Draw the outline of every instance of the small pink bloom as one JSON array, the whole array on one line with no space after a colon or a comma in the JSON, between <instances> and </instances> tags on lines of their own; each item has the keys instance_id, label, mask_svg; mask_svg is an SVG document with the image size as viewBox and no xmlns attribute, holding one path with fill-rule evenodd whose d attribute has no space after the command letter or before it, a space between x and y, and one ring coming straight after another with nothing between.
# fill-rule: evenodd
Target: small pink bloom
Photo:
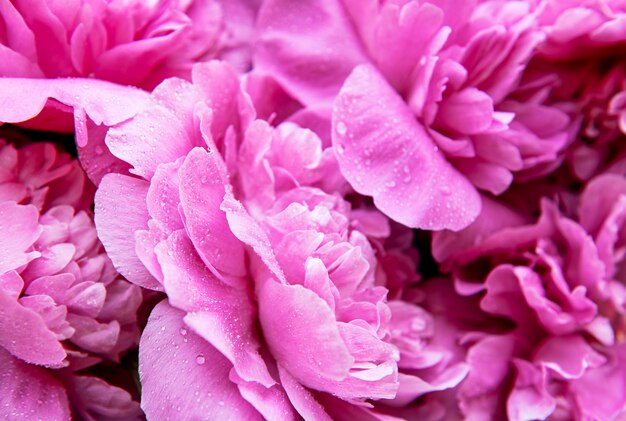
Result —
<instances>
[{"instance_id":1,"label":"small pink bloom","mask_svg":"<svg viewBox=\"0 0 626 421\"><path fill-rule=\"evenodd\" d=\"M99 416L139 416L139 408L127 392L88 374L75 374L104 360L119 361L120 355L138 343L137 310L143 299L140 290L119 277L99 242L89 211L75 206L87 208L83 194L90 194L85 188L88 182L76 162L49 143L30 144L18 149L5 142L0 152L8 161L0 185L0 191L7 192L0 202L0 302L0 358L7 371L0 382L3 398L2 412L7 416L45 416L43 411L50 411L47 416L68 419L70 408L69 403L84 419L95 419ZM103 406L103 399L115 402L109 409ZM20 392L28 383L27 392Z\"/></svg>"}]
</instances>

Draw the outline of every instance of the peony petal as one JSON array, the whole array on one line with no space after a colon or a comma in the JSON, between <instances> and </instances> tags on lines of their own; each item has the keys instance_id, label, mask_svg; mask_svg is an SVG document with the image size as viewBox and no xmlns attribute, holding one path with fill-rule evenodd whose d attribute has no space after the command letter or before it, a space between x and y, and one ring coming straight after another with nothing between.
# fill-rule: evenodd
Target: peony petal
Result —
<instances>
[{"instance_id":1,"label":"peony petal","mask_svg":"<svg viewBox=\"0 0 626 421\"><path fill-rule=\"evenodd\" d=\"M335 102L333 117L333 143L342 172L358 193L373 196L377 207L393 219L411 227L433 230L449 229L459 230L470 224L477 216L481 208L480 197L468 180L454 169L438 151L432 140L401 99L372 67L363 65L356 68L347 80Z\"/></svg>"},{"instance_id":2,"label":"peony petal","mask_svg":"<svg viewBox=\"0 0 626 421\"><path fill-rule=\"evenodd\" d=\"M146 229L149 217L146 207L146 197L149 185L146 181L118 174L107 174L102 180L95 199L95 222L99 237L103 244L116 269L128 280L142 287L157 290L162 290L161 286L152 276L138 258L135 251L136 246L133 233L138 230Z\"/></svg>"},{"instance_id":3,"label":"peony petal","mask_svg":"<svg viewBox=\"0 0 626 421\"><path fill-rule=\"evenodd\" d=\"M2 370L0 377L0 411L4 419L31 419L70 420L70 409L67 395L62 384L57 380L46 369L27 364L13 356L0 347L0 366Z\"/></svg>"},{"instance_id":4,"label":"peony petal","mask_svg":"<svg viewBox=\"0 0 626 421\"><path fill-rule=\"evenodd\" d=\"M214 151L209 151L199 148L194 148L187 156L179 172L181 208L185 218L185 226L190 238L203 261L208 266L217 270L216 275L221 277L220 272L237 277L243 277L246 273L243 244L239 241L229 229L225 212L220 208L225 192L225 187L228 181L225 167Z\"/></svg>"},{"instance_id":5,"label":"peony petal","mask_svg":"<svg viewBox=\"0 0 626 421\"><path fill-rule=\"evenodd\" d=\"M564 379L570 380L580 378L589 367L596 367L604 363L605 359L595 351L591 347L582 336L574 335L569 335L567 336L551 337L542 343L535 352L534 361L551 369Z\"/></svg>"},{"instance_id":6,"label":"peony petal","mask_svg":"<svg viewBox=\"0 0 626 421\"><path fill-rule=\"evenodd\" d=\"M291 403L305 420L310 420L329 421L332 419L325 411L322 405L317 402L311 392L304 387L286 370L282 366L278 365L278 372L280 377L281 383L289 397Z\"/></svg>"},{"instance_id":7,"label":"peony petal","mask_svg":"<svg viewBox=\"0 0 626 421\"><path fill-rule=\"evenodd\" d=\"M533 365L524 360L514 359L513 362L517 370L517 374L514 386L507 402L507 415L511 421L529 421L548 418L554 411L556 407L556 400L551 396L546 387L547 380L544 372Z\"/></svg>"},{"instance_id":8,"label":"peony petal","mask_svg":"<svg viewBox=\"0 0 626 421\"><path fill-rule=\"evenodd\" d=\"M185 318L185 322L220 351L233 363L238 375L247 381L255 381L267 387L274 383L259 353L260 344L256 334L254 305L246 284L240 285L236 288L222 283L211 274L199 258L184 231L180 230L173 233L168 239L157 246L156 252L163 271L165 289L172 305L189 313Z\"/></svg>"},{"instance_id":9,"label":"peony petal","mask_svg":"<svg viewBox=\"0 0 626 421\"><path fill-rule=\"evenodd\" d=\"M339 1L335 0L301 0L297 2L286 0L264 1L259 13L257 23L260 42L257 47L255 65L260 71L273 75L285 89L290 94L306 105L324 102L329 103L339 90L342 83L355 65L369 61ZM303 21L302 16L308 17Z\"/></svg>"},{"instance_id":10,"label":"peony petal","mask_svg":"<svg viewBox=\"0 0 626 421\"><path fill-rule=\"evenodd\" d=\"M439 109L435 123L463 134L476 134L485 131L492 124L494 109L493 102L490 96L475 88L466 88L447 97L442 103Z\"/></svg>"},{"instance_id":11,"label":"peony petal","mask_svg":"<svg viewBox=\"0 0 626 421\"><path fill-rule=\"evenodd\" d=\"M31 205L27 206L19 205L13 202L2 202L0 206L0 273L2 273L19 268L38 256L39 252L27 252L40 235L42 230L38 223L39 218L38 209Z\"/></svg>"},{"instance_id":12,"label":"peony petal","mask_svg":"<svg viewBox=\"0 0 626 421\"><path fill-rule=\"evenodd\" d=\"M230 419L261 420L260 415L242 398L236 385L228 379L228 374L233 365L218 351L200 337L187 328L183 322L184 313L169 306L166 301L162 301L153 310L140 342L139 363L139 370L142 387L141 406L149 419L192 419L203 420Z\"/></svg>"},{"instance_id":13,"label":"peony petal","mask_svg":"<svg viewBox=\"0 0 626 421\"><path fill-rule=\"evenodd\" d=\"M174 112L161 103L160 99L153 93L148 104L143 111L130 120L122 123L110 129L107 134L105 141L112 154L123 161L127 162L133 166L131 172L147 179L151 179L159 164L173 162L180 157L185 155L195 146L201 146L203 142L195 135L187 133L184 119L182 119ZM162 86L157 87L159 95L172 98L179 98L186 101L195 101L197 97L187 94L186 90L165 81ZM190 108L192 104L181 104L182 112ZM193 114L186 117L193 118Z\"/></svg>"},{"instance_id":14,"label":"peony petal","mask_svg":"<svg viewBox=\"0 0 626 421\"><path fill-rule=\"evenodd\" d=\"M97 377L73 375L75 376L68 376L64 379L68 388L72 390L71 397L73 407L76 407L82 416L86 419L95 415L99 418L127 419L128 420L139 419L142 415L138 402L133 401L129 393L123 389L109 384Z\"/></svg>"},{"instance_id":15,"label":"peony petal","mask_svg":"<svg viewBox=\"0 0 626 421\"><path fill-rule=\"evenodd\" d=\"M73 107L79 115L76 129L78 141L78 146L85 146L87 140L81 136L81 125L85 124L84 115L98 125L112 126L130 118L143 108L149 97L144 91L134 88L118 85L103 81L90 79L34 79L0 78L0 122L15 123L29 120L41 113L49 99L53 99L67 106ZM46 126L38 129L46 129ZM23 94L28 91L28 95Z\"/></svg>"},{"instance_id":16,"label":"peony petal","mask_svg":"<svg viewBox=\"0 0 626 421\"><path fill-rule=\"evenodd\" d=\"M0 291L0 345L15 356L29 363L58 368L63 367L66 354L63 348L56 338L55 334L48 329L44 321L38 314L22 305L3 291Z\"/></svg>"},{"instance_id":17,"label":"peony petal","mask_svg":"<svg viewBox=\"0 0 626 421\"><path fill-rule=\"evenodd\" d=\"M346 378L354 360L348 351L340 335L334 315L326 303L313 292L299 285L287 285L281 284L269 278L258 290L259 310L259 317L266 341L278 363L282 366L303 385L319 390L328 389L329 383L340 381Z\"/></svg>"},{"instance_id":18,"label":"peony petal","mask_svg":"<svg viewBox=\"0 0 626 421\"><path fill-rule=\"evenodd\" d=\"M247 382L239 377L235 371L231 369L230 376L230 380L236 383L243 398L247 401L268 420L299 420L283 388L280 384L276 384L268 388L256 382Z\"/></svg>"}]
</instances>

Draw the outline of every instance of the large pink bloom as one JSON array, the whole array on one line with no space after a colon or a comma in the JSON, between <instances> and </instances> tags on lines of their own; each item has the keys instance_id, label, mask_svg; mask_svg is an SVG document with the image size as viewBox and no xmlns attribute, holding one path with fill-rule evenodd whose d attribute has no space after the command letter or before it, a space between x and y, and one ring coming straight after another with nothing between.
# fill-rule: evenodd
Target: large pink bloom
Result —
<instances>
[{"instance_id":1,"label":"large pink bloom","mask_svg":"<svg viewBox=\"0 0 626 421\"><path fill-rule=\"evenodd\" d=\"M559 152L569 140L569 117L558 108L545 106L541 97L530 98L516 92L523 69L543 35L528 4L524 2L464 2L460 5L444 1L413 2L343 1L338 0L291 2L273 0L264 3L259 14L260 43L255 62L258 72L273 80L306 109L293 117L307 121L332 117L332 138L342 172L357 192L373 197L377 207L395 220L409 226L435 230L446 228L457 230L467 226L480 212L480 198L475 188L499 194L508 188L516 174L525 178L536 177L554 169Z\"/></svg>"},{"instance_id":2,"label":"large pink bloom","mask_svg":"<svg viewBox=\"0 0 626 421\"><path fill-rule=\"evenodd\" d=\"M84 187L88 182L76 163L49 143L31 144L17 150L3 142L0 154L3 158L3 174L0 185L3 196L0 205L0 357L3 373L0 377L1 400L0 411L7 417L25 417L67 419L71 410L85 419L99 419L103 417L137 417L140 413L138 406L126 391L88 374L76 374L104 360L117 361L121 354L137 344L139 331L136 324L137 310L142 298L140 290L123 279L116 272L98 240L89 211L73 208L83 200Z\"/></svg>"},{"instance_id":3,"label":"large pink bloom","mask_svg":"<svg viewBox=\"0 0 626 421\"><path fill-rule=\"evenodd\" d=\"M130 280L145 287L165 291L169 299L159 304L152 314L140 346L140 366L143 391L142 405L149 417L176 417L181 412L201 418L297 418L349 417L353 412L371 416L382 409L359 407L367 400L398 399L389 405L402 405L425 393L455 386L467 373L465 364L444 359L442 348L427 348L432 326L427 312L400 299L388 303L384 281L398 289L415 278L406 275L416 267L410 255L401 256L407 245L398 226L392 231L388 219L367 205L351 204L342 197L348 186L339 173L333 152L312 132L289 122L273 128L256 115L233 69L221 62L193 67L193 84L171 78L155 89L144 111L109 130L106 142L112 154L130 164L135 177L120 173L103 177L96 200L96 220L100 237L117 268ZM385 271L377 257L405 262L409 271ZM424 326L426 331L406 342L411 326ZM421 351L434 357L420 359Z\"/></svg>"},{"instance_id":4,"label":"large pink bloom","mask_svg":"<svg viewBox=\"0 0 626 421\"><path fill-rule=\"evenodd\" d=\"M86 76L151 89L167 77L174 76L189 77L192 63L218 57L228 58L243 71L249 66L251 28L254 20L255 8L254 2L225 1L118 1L83 0L61 3L47 0L6 2L0 9L0 18L3 22L0 32L0 76L45 78Z\"/></svg>"}]
</instances>

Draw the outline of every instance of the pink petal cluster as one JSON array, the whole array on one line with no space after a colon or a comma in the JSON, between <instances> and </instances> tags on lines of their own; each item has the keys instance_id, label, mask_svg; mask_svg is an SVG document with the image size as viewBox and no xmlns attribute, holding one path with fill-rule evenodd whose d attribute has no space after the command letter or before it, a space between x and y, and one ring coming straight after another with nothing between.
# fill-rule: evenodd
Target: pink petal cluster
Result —
<instances>
[{"instance_id":1,"label":"pink petal cluster","mask_svg":"<svg viewBox=\"0 0 626 421\"><path fill-rule=\"evenodd\" d=\"M311 112L333 120L332 138L343 174L358 192L373 197L377 207L395 220L412 227L435 230L446 228L457 230L469 224L480 211L480 200L476 188L499 194L507 189L516 175L526 179L540 176L554 169L560 152L570 139L570 117L558 107L546 105L541 97L518 99L526 93L519 92L521 73L544 34L539 28L535 13L527 2L467 1L458 7L449 2L360 2L330 0L321 2L298 2L297 6L280 1L266 1L259 14L261 44L257 52L257 71L268 74ZM315 30L301 32L294 23L302 14L313 16ZM411 206L402 206L402 198L411 198Z\"/></svg>"},{"instance_id":2,"label":"pink petal cluster","mask_svg":"<svg viewBox=\"0 0 626 421\"><path fill-rule=\"evenodd\" d=\"M428 392L447 389L459 383L468 372L465 363L445 359L446 350L428 345L433 322L426 311L398 298L388 302L386 283L393 285L396 293L415 278L415 259L408 251L411 237L366 203L351 203L342 197L348 186L338 174L334 153L311 131L288 122L273 128L256 115L233 70L220 62L194 66L193 84L171 79L156 88L146 109L130 120L110 129L106 140L113 154L131 164L138 178L112 173L103 178L96 197L96 220L100 237L119 271L138 285L166 292L168 299L155 308L140 344L140 371L143 389L142 406L148 417L175 417L180 410L200 415L208 407L213 416L250 418L341 417L343 409L362 415L401 405ZM394 398L375 411L364 402ZM385 265L377 259L401 260L407 269ZM167 347L169 366L164 374L161 351ZM169 148L159 148L173 133L179 135ZM130 203L121 206L117 197L124 191ZM146 137L145 124L153 124L155 129ZM180 395L183 390L195 390L193 397ZM423 326L413 333L411 326Z\"/></svg>"},{"instance_id":3,"label":"pink petal cluster","mask_svg":"<svg viewBox=\"0 0 626 421\"><path fill-rule=\"evenodd\" d=\"M525 93L543 97L549 104L554 104L569 114L579 133L565 156L574 178L585 181L602 172L623 173L624 164L624 152L620 145L620 139L626 131L624 122L625 108L624 79L626 75L626 69L621 59L626 35L622 26L626 15L626 10L622 2L617 1L606 3L579 1L565 2L551 1L538 6L538 21L546 33L546 41L539 46L537 53L526 70L522 89Z\"/></svg>"},{"instance_id":4,"label":"pink petal cluster","mask_svg":"<svg viewBox=\"0 0 626 421\"><path fill-rule=\"evenodd\" d=\"M626 4L620 0L342 0L155 0L0 1L0 134L0 367L0 416L5 418L138 419L399 420L618 420L626 416L626 67ZM75 156L62 152L59 144L73 135ZM140 393L127 385L135 373L140 380ZM138 368L130 366L138 346Z\"/></svg>"},{"instance_id":5,"label":"pink petal cluster","mask_svg":"<svg viewBox=\"0 0 626 421\"><path fill-rule=\"evenodd\" d=\"M141 291L118 275L98 240L92 218L86 207L81 205L88 181L76 161L50 143L32 143L19 148L2 140L2 170L0 211L0 356L3 372L0 384L3 410L9 418L41 418L68 419L71 411L85 419L100 419L104 416L138 417L140 408L126 391L88 373L78 374L104 360L118 361L121 354L138 343L137 310L142 300Z\"/></svg>"},{"instance_id":6,"label":"pink petal cluster","mask_svg":"<svg viewBox=\"0 0 626 421\"><path fill-rule=\"evenodd\" d=\"M510 321L515 327L497 335L486 332L469 334L463 341L469 344L467 358L471 368L468 378L459 389L460 406L467 417L496 417L497 409L504 406L509 419L544 419L550 416L583 419L613 419L626 410L623 394L626 389L623 340L624 334L624 284L614 279L614 268L621 258L616 256L620 228L618 204L624 179L607 175L591 182L581 196L579 205L580 223L563 216L554 204L547 201L542 202L542 214L536 223L528 224L525 217L498 203L487 200L480 218L465 230L458 233L436 233L433 239L433 252L442 263L442 269L451 271L459 294L478 297L481 311ZM491 367L486 372L484 359L488 354ZM605 388L617 391L610 394L597 393ZM613 200L604 201L605 195L610 195Z\"/></svg>"},{"instance_id":7,"label":"pink petal cluster","mask_svg":"<svg viewBox=\"0 0 626 421\"><path fill-rule=\"evenodd\" d=\"M42 78L86 76L151 89L168 76L188 77L193 63L219 57L230 60L243 71L250 66L250 36L256 7L253 2L225 1L179 1L175 0L155 1L120 1L83 0L68 2L57 2L48 0L6 2L0 10L0 18L3 22L0 32L0 76Z\"/></svg>"}]
</instances>

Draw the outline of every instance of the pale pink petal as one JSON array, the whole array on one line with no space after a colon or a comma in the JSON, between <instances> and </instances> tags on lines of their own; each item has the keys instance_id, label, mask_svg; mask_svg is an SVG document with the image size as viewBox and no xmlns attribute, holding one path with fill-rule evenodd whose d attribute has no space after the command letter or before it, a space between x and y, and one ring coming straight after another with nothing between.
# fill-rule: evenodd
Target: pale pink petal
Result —
<instances>
[{"instance_id":1,"label":"pale pink petal","mask_svg":"<svg viewBox=\"0 0 626 421\"><path fill-rule=\"evenodd\" d=\"M319 390L329 389L333 384L346 378L354 360L348 351L339 333L334 315L326 303L314 293L299 285L285 285L269 278L259 289L259 317L266 341L278 363L303 385ZM278 307L275 303L282 303Z\"/></svg>"},{"instance_id":2,"label":"pale pink petal","mask_svg":"<svg viewBox=\"0 0 626 421\"><path fill-rule=\"evenodd\" d=\"M173 162L180 157L185 155L195 146L200 146L204 143L200 136L191 131L189 127L194 118L194 107L198 101L198 93L195 87L184 81L176 79L168 79L157 87L140 113L130 120L122 123L110 129L106 137L106 143L113 155L133 166L132 172L147 179L151 178L159 164ZM178 107L173 109L175 103L180 103Z\"/></svg>"},{"instance_id":3,"label":"pale pink petal","mask_svg":"<svg viewBox=\"0 0 626 421\"><path fill-rule=\"evenodd\" d=\"M99 237L114 265L121 274L130 281L146 288L161 290L161 286L152 276L138 258L135 251L135 240L133 232L140 229L146 229L149 217L146 207L146 197L148 189L148 183L143 180L117 174L108 174L103 178L95 199L95 222Z\"/></svg>"},{"instance_id":4,"label":"pale pink petal","mask_svg":"<svg viewBox=\"0 0 626 421\"><path fill-rule=\"evenodd\" d=\"M220 350L233 364L239 375L246 381L256 381L268 387L274 383L259 352L260 344L255 328L256 323L253 303L247 285L243 282L236 286L227 285L218 280L206 267L196 254L192 244L183 230L172 233L168 239L157 246L156 252L163 271L165 289L172 305L189 313L185 317L185 322L216 348Z\"/></svg>"},{"instance_id":5,"label":"pale pink petal","mask_svg":"<svg viewBox=\"0 0 626 421\"><path fill-rule=\"evenodd\" d=\"M141 406L149 419L177 419L184 418L202 420L231 419L260 420L261 416L242 398L236 385L229 380L229 373L233 366L223 355L203 339L191 331L183 322L184 313L171 307L164 301L155 306L141 339L139 358L139 369L142 386Z\"/></svg>"},{"instance_id":6,"label":"pale pink petal","mask_svg":"<svg viewBox=\"0 0 626 421\"><path fill-rule=\"evenodd\" d=\"M308 0L293 2L286 0L272 0L264 2L259 12L257 26L261 41L257 46L255 65L262 72L272 74L287 91L305 105L331 101L354 66L369 61L339 1L335 0ZM304 15L307 19L302 21Z\"/></svg>"},{"instance_id":7,"label":"pale pink petal","mask_svg":"<svg viewBox=\"0 0 626 421\"><path fill-rule=\"evenodd\" d=\"M270 387L266 387L254 381L250 382L244 380L239 377L234 369L230 371L229 377L238 387L242 397L252 405L265 419L270 420L274 419L279 420L295 420L299 419L284 390L282 385L277 383Z\"/></svg>"},{"instance_id":8,"label":"pale pink petal","mask_svg":"<svg viewBox=\"0 0 626 421\"><path fill-rule=\"evenodd\" d=\"M53 99L67 106L73 107L80 117L77 122L76 132L79 139L78 146L85 146L87 139L81 136L86 122L84 115L98 125L112 126L130 118L143 108L148 99L148 94L138 89L117 85L103 81L84 79L34 79L0 78L0 121L10 123L17 123L32 119L41 112L49 99ZM46 129L45 123L40 129Z\"/></svg>"},{"instance_id":9,"label":"pale pink petal","mask_svg":"<svg viewBox=\"0 0 626 421\"><path fill-rule=\"evenodd\" d=\"M237 277L243 277L246 272L243 244L233 235L228 226L225 212L220 209L228 180L224 164L215 156L216 152L195 148L187 156L179 172L181 209L185 219L185 226L189 237L206 265L217 270L216 276L220 273Z\"/></svg>"},{"instance_id":10,"label":"pale pink petal","mask_svg":"<svg viewBox=\"0 0 626 421\"><path fill-rule=\"evenodd\" d=\"M38 256L39 253L33 252L27 252L41 233L41 228L38 223L38 210L33 206L26 206L18 205L12 202L2 202L0 206L0 273L19 268Z\"/></svg>"},{"instance_id":11,"label":"pale pink petal","mask_svg":"<svg viewBox=\"0 0 626 421\"><path fill-rule=\"evenodd\" d=\"M192 70L192 80L194 84L204 97L204 99L212 111L211 132L216 141L223 139L227 128L232 125L237 125L239 120L239 101L240 92L239 81L236 72L228 63L216 60L203 63L195 64Z\"/></svg>"},{"instance_id":12,"label":"pale pink petal","mask_svg":"<svg viewBox=\"0 0 626 421\"><path fill-rule=\"evenodd\" d=\"M43 319L32 310L22 305L4 292L0 290L0 345L16 357L32 364L53 367L63 367L66 353L53 332L48 329Z\"/></svg>"},{"instance_id":13,"label":"pale pink petal","mask_svg":"<svg viewBox=\"0 0 626 421\"><path fill-rule=\"evenodd\" d=\"M358 193L374 196L374 202L378 208L393 219L411 227L434 230L448 229L459 230L470 224L478 215L481 205L478 193L465 177L456 171L439 151L425 130L417 121L402 99L391 88L373 67L360 65L348 78L335 102L333 117L333 143L342 172Z\"/></svg>"},{"instance_id":14,"label":"pale pink petal","mask_svg":"<svg viewBox=\"0 0 626 421\"><path fill-rule=\"evenodd\" d=\"M70 420L70 409L67 395L62 384L57 380L45 369L24 362L14 357L0 347L0 366L2 370L0 377L0 413L4 419L41 419Z\"/></svg>"},{"instance_id":15,"label":"pale pink petal","mask_svg":"<svg viewBox=\"0 0 626 421\"><path fill-rule=\"evenodd\" d=\"M278 371L282 385L288 395L292 405L304 419L313 419L321 421L329 421L332 419L325 411L322 405L318 402L315 399L311 392L304 387L286 370L282 366L278 365Z\"/></svg>"}]
</instances>

